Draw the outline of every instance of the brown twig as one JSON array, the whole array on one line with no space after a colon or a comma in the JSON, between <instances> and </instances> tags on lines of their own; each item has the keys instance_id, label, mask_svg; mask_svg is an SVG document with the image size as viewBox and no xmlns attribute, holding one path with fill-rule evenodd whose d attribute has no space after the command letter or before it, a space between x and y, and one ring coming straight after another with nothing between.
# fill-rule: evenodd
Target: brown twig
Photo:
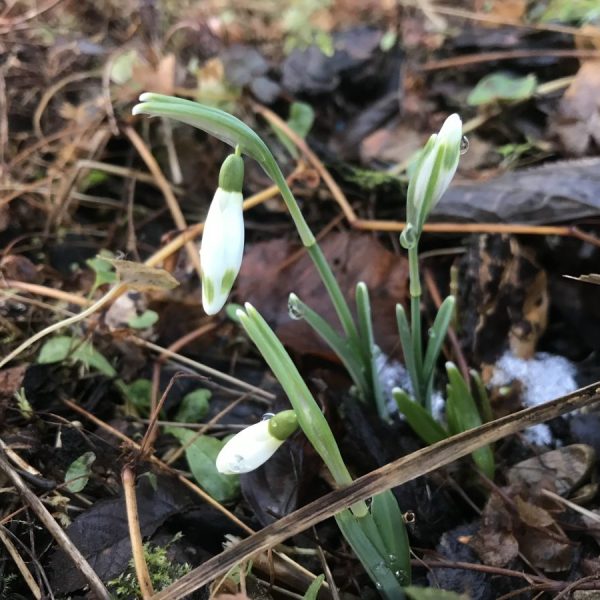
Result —
<instances>
[{"instance_id":1,"label":"brown twig","mask_svg":"<svg viewBox=\"0 0 600 600\"><path fill-rule=\"evenodd\" d=\"M124 492L129 533L135 570L143 599L148 600L154 593L153 587L144 554L143 542L140 527L135 488L135 475L131 467L128 465L123 468L121 475Z\"/></svg>"},{"instance_id":2,"label":"brown twig","mask_svg":"<svg viewBox=\"0 0 600 600\"><path fill-rule=\"evenodd\" d=\"M187 229L187 224L170 184L164 175L158 163L138 133L132 127L128 126L124 128L124 132L138 152L146 165L156 180L157 184L161 190L176 226L181 230ZM184 244L191 263L195 268L200 279L201 277L201 268L199 254L196 246L190 240Z\"/></svg>"},{"instance_id":3,"label":"brown twig","mask_svg":"<svg viewBox=\"0 0 600 600\"><path fill-rule=\"evenodd\" d=\"M318 172L352 228L360 230L384 232L401 232L405 227L406 223L401 221L360 219L348 201L344 193L317 155L311 150L305 140L292 130L279 116L269 109L259 104L253 104L255 111L260 114L270 123L284 132L304 155L313 168ZM571 226L545 226L497 223L426 223L423 228L424 232L463 233L509 233L518 234L570 236L574 235Z\"/></svg>"},{"instance_id":4,"label":"brown twig","mask_svg":"<svg viewBox=\"0 0 600 600\"><path fill-rule=\"evenodd\" d=\"M576 36L596 39L600 38L600 32L593 30L584 31L579 28L566 26L553 23L536 24L534 23L524 23L518 19L512 19L504 16L500 16L486 13L475 12L458 8L440 5L431 6L434 11L440 14L489 23L512 26L519 28L540 31L551 31Z\"/></svg>"},{"instance_id":5,"label":"brown twig","mask_svg":"<svg viewBox=\"0 0 600 600\"><path fill-rule=\"evenodd\" d=\"M36 495L28 488L21 477L7 460L4 452L0 451L0 468L7 476L23 498L66 554L70 557L76 567L87 581L91 589L100 600L110 600L110 595L100 579L78 549L68 537Z\"/></svg>"},{"instance_id":6,"label":"brown twig","mask_svg":"<svg viewBox=\"0 0 600 600\"><path fill-rule=\"evenodd\" d=\"M363 476L344 488L336 490L290 514L246 539L230 549L210 559L164 590L155 595L154 600L172 600L180 598L206 584L215 577L257 552L265 550L343 510L349 506L435 470L471 453L477 449L536 424L541 423L566 413L600 401L600 382L542 405L526 409L488 423L437 443L399 459Z\"/></svg>"},{"instance_id":7,"label":"brown twig","mask_svg":"<svg viewBox=\"0 0 600 600\"><path fill-rule=\"evenodd\" d=\"M20 554L10 538L7 534L7 530L2 526L0 526L0 540L5 546L7 551L13 560L18 569L30 590L33 596L37 600L41 600L42 594L39 586L36 582Z\"/></svg>"},{"instance_id":8,"label":"brown twig","mask_svg":"<svg viewBox=\"0 0 600 600\"><path fill-rule=\"evenodd\" d=\"M563 49L527 50L519 49L515 50L501 51L464 55L438 60L429 61L420 66L421 70L425 71L438 70L494 61L500 61L524 58L547 57L547 56L573 58L600 58L600 50Z\"/></svg>"}]
</instances>

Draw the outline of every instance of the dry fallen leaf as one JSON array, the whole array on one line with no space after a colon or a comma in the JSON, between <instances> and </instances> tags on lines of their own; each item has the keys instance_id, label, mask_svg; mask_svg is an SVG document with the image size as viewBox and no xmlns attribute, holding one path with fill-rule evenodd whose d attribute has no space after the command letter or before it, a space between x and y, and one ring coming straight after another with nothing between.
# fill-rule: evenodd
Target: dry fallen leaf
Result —
<instances>
[{"instance_id":1,"label":"dry fallen leaf","mask_svg":"<svg viewBox=\"0 0 600 600\"><path fill-rule=\"evenodd\" d=\"M135 290L142 291L154 289L159 290L168 290L178 286L179 283L170 273L163 269L148 266L138 262L103 257L103 259L112 264L115 268L120 282L127 284L128 287Z\"/></svg>"},{"instance_id":2,"label":"dry fallen leaf","mask_svg":"<svg viewBox=\"0 0 600 600\"><path fill-rule=\"evenodd\" d=\"M331 351L304 321L292 320L288 313L288 295L292 292L338 330L338 319L327 294L311 260L303 250L295 261L299 247L285 240L277 240L256 244L246 253L237 284L237 297L255 305L274 329L284 344L298 353L325 356L332 360L336 360ZM384 353L389 355L398 349L398 335L395 317L395 306L397 302L405 303L407 296L407 262L405 258L394 254L386 249L370 235L346 232L329 235L320 246L332 267L350 307L354 308L355 287L357 282L364 281L369 288L376 341Z\"/></svg>"},{"instance_id":3,"label":"dry fallen leaf","mask_svg":"<svg viewBox=\"0 0 600 600\"><path fill-rule=\"evenodd\" d=\"M582 64L574 80L565 93L561 101L555 123L550 127L557 135L566 152L574 156L582 156L587 153L592 141L600 146L600 60L590 60Z\"/></svg>"}]
</instances>

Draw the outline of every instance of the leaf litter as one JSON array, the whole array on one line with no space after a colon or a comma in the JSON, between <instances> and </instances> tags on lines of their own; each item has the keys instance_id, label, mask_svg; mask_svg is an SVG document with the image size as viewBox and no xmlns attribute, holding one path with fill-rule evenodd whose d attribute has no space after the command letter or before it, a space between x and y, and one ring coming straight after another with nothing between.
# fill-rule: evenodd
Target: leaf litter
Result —
<instances>
[{"instance_id":1,"label":"leaf litter","mask_svg":"<svg viewBox=\"0 0 600 600\"><path fill-rule=\"evenodd\" d=\"M215 2L165 7L160 19L153 7L56 5L38 14L15 2L0 17L6 63L0 82L0 143L2 194L0 201L0 338L4 355L37 331L97 299L115 280L101 251L114 253L108 261L135 290L115 300L110 308L36 345L0 371L0 438L33 490L39 493L105 583L126 571L132 551L118 471L133 458L131 440L142 440L152 411L178 367L156 359L132 340L134 334L269 390L283 408L285 398L234 322L224 317L210 322L199 308L199 286L186 255L176 251L163 258L161 270L138 264L178 235L156 182L121 131L133 125L159 164L189 223L205 215L225 149L217 142L178 126L133 121L128 113L140 89L180 94L232 110L259 129L291 172L303 156L282 132L269 129L253 112L253 101L269 105L318 153L363 221L404 218L405 167L447 114L457 110L473 130L467 164L432 216L435 223L450 223L444 233L428 235L423 259L444 296L460 259L458 287L465 294L455 322L458 345L443 349L451 358L461 351L470 367L481 368L491 389L495 417L550 400L599 379L596 288L561 278L597 272L599 197L597 59L597 14L557 0L543 6L489 2L489 22L447 14L342 0L276 10L262 2L220 10ZM580 583L599 559L590 519L540 493L545 488L594 513L599 508L595 485L598 414L592 410L496 444L496 484L481 480L468 459L395 489L400 505L416 518L410 532L419 557L409 598L467 597L486 600L528 585L526 593L552 593ZM164 404L150 452L166 460L180 449L175 467L232 513L227 516L180 482L136 458L139 521L144 539L166 543L182 530L174 545L178 562L196 565L219 551L228 533L243 533L234 517L256 530L325 493L331 486L312 450L297 435L263 468L236 481L221 481L211 462L224 437L273 408L263 400L237 397L210 381L211 391L176 383ZM347 376L329 349L286 309L291 291L333 323L336 317L275 199L249 211L249 247L235 292L237 302L252 301L276 329L317 394L356 473L365 473L419 447L420 442L395 414L390 424L382 423L354 398ZM385 388L407 384L393 316L396 303L408 304L407 265L394 234L361 231L340 221L326 185L307 169L292 182L349 299L358 280L366 281L371 293L380 377ZM10 513L24 508L19 496L8 490L3 515L7 529L26 546L19 551L35 560L39 581L46 593L80 595L87 581L40 526ZM289 554L314 573L322 572L321 547L334 582L348 598L367 597L369 582L328 521L288 541L303 552ZM497 237L490 225L521 225L532 235L539 225L559 224L561 237ZM233 577L224 589L239 597L258 597L263 571L248 570L248 589ZM275 577L277 585L304 595L311 581L294 568ZM1 575L25 598L30 591L12 563L4 561ZM269 184L250 162L246 195L261 191ZM465 223L491 229L481 236L452 228ZM537 32L497 21L538 25ZM423 306L426 315L433 314L433 292ZM443 393L446 381L440 368L437 385Z\"/></svg>"}]
</instances>

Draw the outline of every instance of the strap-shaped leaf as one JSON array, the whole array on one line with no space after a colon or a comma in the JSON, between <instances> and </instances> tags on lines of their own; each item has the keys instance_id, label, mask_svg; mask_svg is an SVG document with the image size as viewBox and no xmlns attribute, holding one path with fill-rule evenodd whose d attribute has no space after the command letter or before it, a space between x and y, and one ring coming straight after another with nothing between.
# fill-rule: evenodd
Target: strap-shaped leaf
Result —
<instances>
[{"instance_id":1,"label":"strap-shaped leaf","mask_svg":"<svg viewBox=\"0 0 600 600\"><path fill-rule=\"evenodd\" d=\"M356 299L358 328L360 336L360 341L362 345L362 353L365 363L370 373L371 390L380 418L387 419L389 416L380 380L376 359L376 354L377 350L375 346L372 324L372 318L368 288L364 282L359 282L356 287Z\"/></svg>"},{"instance_id":2,"label":"strap-shaped leaf","mask_svg":"<svg viewBox=\"0 0 600 600\"><path fill-rule=\"evenodd\" d=\"M375 584L382 597L386 600L403 600L405 596L400 582L392 571L387 565L384 558L377 549L366 531L373 528L366 525L366 521L372 522L372 517L369 513L365 517L357 518L347 509L335 515L336 521L346 539L361 562L366 571Z\"/></svg>"},{"instance_id":3,"label":"strap-shaped leaf","mask_svg":"<svg viewBox=\"0 0 600 600\"><path fill-rule=\"evenodd\" d=\"M387 564L404 586L410 583L410 547L403 516L396 499L391 489L372 497L370 511L386 550Z\"/></svg>"},{"instance_id":4,"label":"strap-shaped leaf","mask_svg":"<svg viewBox=\"0 0 600 600\"><path fill-rule=\"evenodd\" d=\"M272 178L279 169L270 151L262 139L247 125L236 117L222 110L177 97L153 93L145 93L140 96L140 103L134 106L132 113L168 117L172 118L200 129L235 147L239 145L242 151L256 160Z\"/></svg>"},{"instance_id":5,"label":"strap-shaped leaf","mask_svg":"<svg viewBox=\"0 0 600 600\"><path fill-rule=\"evenodd\" d=\"M341 336L330 324L317 313L292 293L289 297L288 304L289 310L297 316L305 320L310 327L319 335L336 354L345 366L364 399L369 395L370 389L365 374L359 351L351 345L349 341Z\"/></svg>"},{"instance_id":6,"label":"strap-shaped leaf","mask_svg":"<svg viewBox=\"0 0 600 600\"><path fill-rule=\"evenodd\" d=\"M434 369L446 336L447 331L453 316L455 304L455 298L452 296L448 296L441 305L429 333L429 339L423 367L423 377L425 382L429 383L433 376Z\"/></svg>"},{"instance_id":7,"label":"strap-shaped leaf","mask_svg":"<svg viewBox=\"0 0 600 600\"><path fill-rule=\"evenodd\" d=\"M481 418L476 404L467 383L458 369L453 363L447 361L446 366L449 381L448 394L446 405L447 409L448 424L452 434L457 434L481 425ZM495 464L493 452L489 445L472 452L472 457L477 465L490 480L494 478Z\"/></svg>"},{"instance_id":8,"label":"strap-shaped leaf","mask_svg":"<svg viewBox=\"0 0 600 600\"><path fill-rule=\"evenodd\" d=\"M427 410L408 396L404 391L399 388L394 388L392 392L393 397L397 404L400 411L405 417L410 426L420 438L428 444L432 444L447 438L448 434L442 426L429 414Z\"/></svg>"}]
</instances>

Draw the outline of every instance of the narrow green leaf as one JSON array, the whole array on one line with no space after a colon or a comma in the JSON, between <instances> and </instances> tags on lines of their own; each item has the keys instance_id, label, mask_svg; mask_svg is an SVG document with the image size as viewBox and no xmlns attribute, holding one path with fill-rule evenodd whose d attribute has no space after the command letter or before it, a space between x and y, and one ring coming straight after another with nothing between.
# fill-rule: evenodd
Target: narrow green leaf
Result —
<instances>
[{"instance_id":1,"label":"narrow green leaf","mask_svg":"<svg viewBox=\"0 0 600 600\"><path fill-rule=\"evenodd\" d=\"M392 392L393 397L397 404L400 411L405 417L411 427L419 437L428 444L432 444L447 438L448 434L440 424L419 404L411 399L404 391L399 388L394 388Z\"/></svg>"},{"instance_id":2,"label":"narrow green leaf","mask_svg":"<svg viewBox=\"0 0 600 600\"><path fill-rule=\"evenodd\" d=\"M475 384L477 390L481 417L484 423L490 422L494 418L488 394L485 386L478 372L474 370L470 370L470 374Z\"/></svg>"},{"instance_id":3,"label":"narrow green leaf","mask_svg":"<svg viewBox=\"0 0 600 600\"><path fill-rule=\"evenodd\" d=\"M205 417L209 409L209 400L212 394L208 389L197 389L185 395L180 405L175 418L176 421L184 423L198 423L201 419Z\"/></svg>"},{"instance_id":4,"label":"narrow green leaf","mask_svg":"<svg viewBox=\"0 0 600 600\"><path fill-rule=\"evenodd\" d=\"M372 318L368 288L364 282L359 282L356 287L356 299L358 330L363 347L362 353L364 362L370 374L371 391L380 418L384 420L389 419L389 414L382 388L377 365L376 356L378 350L375 345L372 324Z\"/></svg>"},{"instance_id":5,"label":"narrow green leaf","mask_svg":"<svg viewBox=\"0 0 600 600\"><path fill-rule=\"evenodd\" d=\"M451 431L455 434L477 427L481 425L481 419L478 410L467 383L457 367L451 362L446 362L446 369L449 381L449 395L447 401L455 410L456 415L460 429L460 431Z\"/></svg>"},{"instance_id":6,"label":"narrow green leaf","mask_svg":"<svg viewBox=\"0 0 600 600\"><path fill-rule=\"evenodd\" d=\"M79 493L85 488L89 480L91 473L91 467L96 459L96 455L91 451L83 454L71 463L65 474L64 480L66 489L73 493Z\"/></svg>"},{"instance_id":7,"label":"narrow green leaf","mask_svg":"<svg viewBox=\"0 0 600 600\"><path fill-rule=\"evenodd\" d=\"M391 570L368 536L362 524L372 519L371 514L357 519L349 510L345 510L335 515L336 521L346 539L361 562L365 570L374 583L382 597L387 600L402 600L405 596L400 582Z\"/></svg>"},{"instance_id":8,"label":"narrow green leaf","mask_svg":"<svg viewBox=\"0 0 600 600\"><path fill-rule=\"evenodd\" d=\"M212 437L203 435L198 437L189 445L187 445L197 434L181 427L169 427L166 431L178 439L182 444L187 446L185 452L187 461L194 478L198 484L220 503L235 499L239 494L239 475L223 475L217 471L215 463L218 454L225 442Z\"/></svg>"},{"instance_id":9,"label":"narrow green leaf","mask_svg":"<svg viewBox=\"0 0 600 600\"><path fill-rule=\"evenodd\" d=\"M437 361L445 339L447 331L454 313L455 301L454 296L448 296L441 305L429 333L429 339L426 352L423 369L423 377L425 382L429 383L433 378L435 367Z\"/></svg>"},{"instance_id":10,"label":"narrow green leaf","mask_svg":"<svg viewBox=\"0 0 600 600\"><path fill-rule=\"evenodd\" d=\"M403 516L392 490L388 490L372 498L370 511L386 549L386 562L396 577L404 584L410 583L410 546Z\"/></svg>"},{"instance_id":11,"label":"narrow green leaf","mask_svg":"<svg viewBox=\"0 0 600 600\"><path fill-rule=\"evenodd\" d=\"M318 334L337 355L343 363L358 389L363 398L367 398L370 392L370 387L367 382L359 351L352 346L349 341L336 332L334 328L317 313L307 305L300 300L295 294L290 294L288 303L288 307L291 313L305 320L310 327Z\"/></svg>"},{"instance_id":12,"label":"narrow green leaf","mask_svg":"<svg viewBox=\"0 0 600 600\"><path fill-rule=\"evenodd\" d=\"M446 402L448 422L449 427L454 435L481 425L481 418L476 404L466 382L457 367L452 362L446 362L446 368L449 380L447 402ZM489 445L472 452L473 460L486 476L493 480L495 468L494 454Z\"/></svg>"},{"instance_id":13,"label":"narrow green leaf","mask_svg":"<svg viewBox=\"0 0 600 600\"><path fill-rule=\"evenodd\" d=\"M324 581L325 577L324 575L319 575L310 585L303 596L303 600L317 600L318 593Z\"/></svg>"}]
</instances>

